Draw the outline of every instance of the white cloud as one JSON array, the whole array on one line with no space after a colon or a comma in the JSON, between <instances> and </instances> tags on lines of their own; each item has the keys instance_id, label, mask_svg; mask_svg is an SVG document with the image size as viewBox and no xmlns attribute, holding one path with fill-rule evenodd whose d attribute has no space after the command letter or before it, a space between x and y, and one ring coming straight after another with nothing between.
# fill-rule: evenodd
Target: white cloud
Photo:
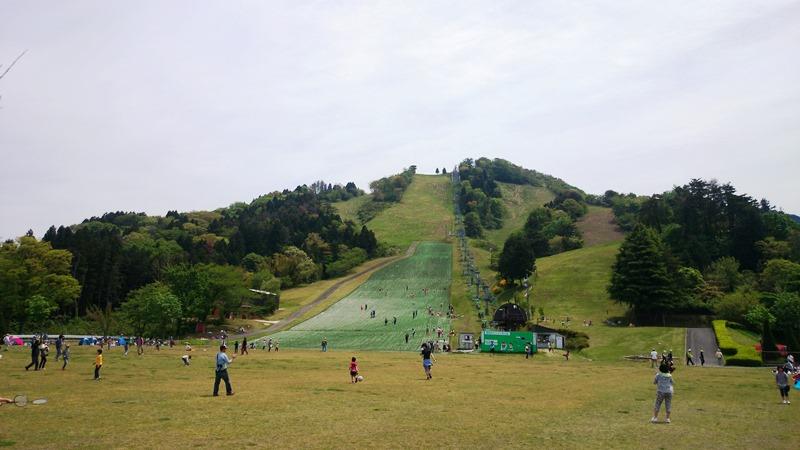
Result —
<instances>
[{"instance_id":1,"label":"white cloud","mask_svg":"<svg viewBox=\"0 0 800 450\"><path fill-rule=\"evenodd\" d=\"M501 157L561 177L591 192L611 188L642 193L660 192L693 177L718 178L791 211L800 211L793 184L798 167L800 63L794 56L800 49L800 5L793 1L748 2L743 0L706 2L413 2L142 2L132 5L94 1L5 4L2 8L3 26L0 30L0 61L8 61L24 48L30 52L0 84L0 155L7 169L0 181L0 237L16 236L31 227L41 234L49 224L73 223L108 210L140 210L161 215L168 209L213 208L317 179L365 184L414 163L428 171L476 156Z\"/></svg>"}]
</instances>

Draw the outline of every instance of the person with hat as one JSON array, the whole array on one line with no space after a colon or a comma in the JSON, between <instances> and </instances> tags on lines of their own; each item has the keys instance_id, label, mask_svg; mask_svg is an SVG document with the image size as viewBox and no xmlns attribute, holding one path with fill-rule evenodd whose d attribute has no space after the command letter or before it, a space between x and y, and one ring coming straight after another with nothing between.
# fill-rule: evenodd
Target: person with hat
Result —
<instances>
[{"instance_id":1,"label":"person with hat","mask_svg":"<svg viewBox=\"0 0 800 450\"><path fill-rule=\"evenodd\" d=\"M236 357L235 354L232 359L226 354L227 346L222 344L219 351L216 356L216 372L213 392L213 396L218 396L219 387L221 379L225 382L226 392L228 396L234 395L228 373L228 367Z\"/></svg>"}]
</instances>

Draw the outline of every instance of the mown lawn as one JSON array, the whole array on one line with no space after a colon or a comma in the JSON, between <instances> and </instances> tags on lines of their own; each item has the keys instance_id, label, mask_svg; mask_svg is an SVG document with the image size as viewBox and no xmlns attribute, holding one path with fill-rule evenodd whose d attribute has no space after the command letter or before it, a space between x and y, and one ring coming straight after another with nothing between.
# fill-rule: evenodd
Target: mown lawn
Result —
<instances>
[{"instance_id":1,"label":"mown lawn","mask_svg":"<svg viewBox=\"0 0 800 450\"><path fill-rule=\"evenodd\" d=\"M283 349L278 353L259 350L238 358L229 370L236 396L211 397L214 351L195 352L190 367L182 367L180 349L149 351L142 357L123 357L119 348L107 352L102 381L92 381L93 348L76 347L72 364L64 373L53 366L43 373L23 370L28 354L20 350L7 351L0 363L0 394L26 393L32 398L48 398L47 405L22 407L0 406L0 445L24 449L113 448L484 448L742 448L793 448L792 432L800 421L800 405L781 405L770 370L759 368L679 368L676 373L672 424L649 424L654 395L653 372L646 364L592 362L539 355L527 362L520 356L438 355L431 382L424 379L418 355L407 352L372 352L293 350ZM348 361L357 355L365 383L349 384Z\"/></svg>"}]
</instances>

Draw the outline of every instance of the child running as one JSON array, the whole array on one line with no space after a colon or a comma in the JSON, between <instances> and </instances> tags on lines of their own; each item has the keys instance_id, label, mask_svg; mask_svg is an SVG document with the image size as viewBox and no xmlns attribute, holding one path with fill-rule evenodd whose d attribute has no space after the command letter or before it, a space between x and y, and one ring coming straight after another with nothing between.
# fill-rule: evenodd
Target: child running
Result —
<instances>
[{"instance_id":1,"label":"child running","mask_svg":"<svg viewBox=\"0 0 800 450\"><path fill-rule=\"evenodd\" d=\"M353 356L350 363L349 370L351 378L351 383L357 383L358 381L358 366L357 361L355 356Z\"/></svg>"},{"instance_id":2,"label":"child running","mask_svg":"<svg viewBox=\"0 0 800 450\"><path fill-rule=\"evenodd\" d=\"M103 362L103 358L102 354L103 352L102 348L97 349L97 354L95 360L95 365L94 380L100 380L100 369L102 368Z\"/></svg>"}]
</instances>

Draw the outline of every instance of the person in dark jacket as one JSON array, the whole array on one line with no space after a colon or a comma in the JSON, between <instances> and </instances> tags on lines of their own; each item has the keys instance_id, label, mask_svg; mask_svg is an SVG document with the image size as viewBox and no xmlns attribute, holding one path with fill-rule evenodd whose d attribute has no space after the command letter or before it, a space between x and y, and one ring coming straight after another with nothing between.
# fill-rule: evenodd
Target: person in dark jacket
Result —
<instances>
[{"instance_id":1,"label":"person in dark jacket","mask_svg":"<svg viewBox=\"0 0 800 450\"><path fill-rule=\"evenodd\" d=\"M31 344L31 363L25 367L26 371L32 366L34 367L34 370L38 370L39 364L39 346L40 342L37 338L33 338L33 342Z\"/></svg>"}]
</instances>

